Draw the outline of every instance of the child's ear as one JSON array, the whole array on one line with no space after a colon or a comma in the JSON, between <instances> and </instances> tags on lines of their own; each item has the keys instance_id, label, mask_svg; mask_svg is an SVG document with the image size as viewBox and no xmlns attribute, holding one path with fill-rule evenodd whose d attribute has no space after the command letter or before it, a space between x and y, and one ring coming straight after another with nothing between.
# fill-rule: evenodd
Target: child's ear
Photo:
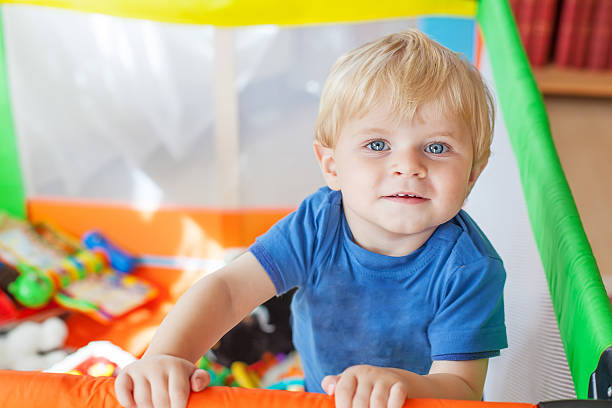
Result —
<instances>
[{"instance_id":1,"label":"child's ear","mask_svg":"<svg viewBox=\"0 0 612 408\"><path fill-rule=\"evenodd\" d=\"M333 148L325 147L315 140L313 144L314 152L327 185L333 190L339 190L338 176L337 174Z\"/></svg>"},{"instance_id":2,"label":"child's ear","mask_svg":"<svg viewBox=\"0 0 612 408\"><path fill-rule=\"evenodd\" d=\"M470 176L468 182L469 189L471 190L471 189L482 172L486 166L488 162L488 158L484 163L478 166L473 168L470 174Z\"/></svg>"}]
</instances>

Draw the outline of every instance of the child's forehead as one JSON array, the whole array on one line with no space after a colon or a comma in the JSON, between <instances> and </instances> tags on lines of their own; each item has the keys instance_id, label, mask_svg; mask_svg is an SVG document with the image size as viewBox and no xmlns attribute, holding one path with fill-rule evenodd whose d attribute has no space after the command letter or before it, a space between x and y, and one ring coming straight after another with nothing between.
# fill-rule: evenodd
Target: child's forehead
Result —
<instances>
[{"instance_id":1,"label":"child's forehead","mask_svg":"<svg viewBox=\"0 0 612 408\"><path fill-rule=\"evenodd\" d=\"M377 127L375 126L396 127L403 123L408 123L412 126L427 125L437 127L442 127L463 128L464 124L459 113L449 108L439 101L427 102L406 107L393 106L386 101L380 101L361 108L346 116L345 125L351 123L356 125Z\"/></svg>"}]
</instances>

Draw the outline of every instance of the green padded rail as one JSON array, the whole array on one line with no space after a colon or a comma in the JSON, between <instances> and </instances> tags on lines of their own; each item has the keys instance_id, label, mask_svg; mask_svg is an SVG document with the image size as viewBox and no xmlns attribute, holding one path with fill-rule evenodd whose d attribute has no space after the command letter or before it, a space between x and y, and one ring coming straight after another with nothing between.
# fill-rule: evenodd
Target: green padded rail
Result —
<instances>
[{"instance_id":1,"label":"green padded rail","mask_svg":"<svg viewBox=\"0 0 612 408\"><path fill-rule=\"evenodd\" d=\"M531 225L545 272L562 340L578 398L587 398L590 374L596 369L600 356L606 348L612 345L612 308L605 291L597 265L581 223L580 218L555 149L543 101L535 83L508 4L506 0L481 0L479 7L477 19L482 30L491 62L497 92L507 129L517 161Z\"/></svg>"},{"instance_id":2,"label":"green padded rail","mask_svg":"<svg viewBox=\"0 0 612 408\"><path fill-rule=\"evenodd\" d=\"M2 19L2 11L0 8L0 208L5 210L14 216L24 218L26 214L25 195L19 163L19 158L14 130L8 85L7 68L5 54L5 50Z\"/></svg>"}]
</instances>

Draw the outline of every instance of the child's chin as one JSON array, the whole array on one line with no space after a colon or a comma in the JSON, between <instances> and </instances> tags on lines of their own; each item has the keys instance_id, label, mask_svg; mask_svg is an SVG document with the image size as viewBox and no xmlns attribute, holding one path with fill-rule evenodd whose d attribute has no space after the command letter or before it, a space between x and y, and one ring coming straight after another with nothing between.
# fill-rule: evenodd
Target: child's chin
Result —
<instances>
[{"instance_id":1,"label":"child's chin","mask_svg":"<svg viewBox=\"0 0 612 408\"><path fill-rule=\"evenodd\" d=\"M398 235L405 236L415 236L421 234L425 234L429 231L433 231L435 229L430 226L420 223L395 223L391 225L388 225L386 229L391 232Z\"/></svg>"}]
</instances>

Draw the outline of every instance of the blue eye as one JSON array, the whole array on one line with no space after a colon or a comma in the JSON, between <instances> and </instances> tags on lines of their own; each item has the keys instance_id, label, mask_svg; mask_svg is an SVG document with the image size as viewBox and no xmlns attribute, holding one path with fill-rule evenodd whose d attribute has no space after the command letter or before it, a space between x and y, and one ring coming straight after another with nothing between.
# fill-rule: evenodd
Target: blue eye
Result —
<instances>
[{"instance_id":1,"label":"blue eye","mask_svg":"<svg viewBox=\"0 0 612 408\"><path fill-rule=\"evenodd\" d=\"M380 140L376 140L371 142L366 145L369 149L376 151L381 151L388 150L389 148L386 142Z\"/></svg>"},{"instance_id":2,"label":"blue eye","mask_svg":"<svg viewBox=\"0 0 612 408\"><path fill-rule=\"evenodd\" d=\"M440 154L444 153L448 151L448 147L445 145L441 143L432 143L427 146L425 150L430 153L435 154Z\"/></svg>"}]
</instances>

